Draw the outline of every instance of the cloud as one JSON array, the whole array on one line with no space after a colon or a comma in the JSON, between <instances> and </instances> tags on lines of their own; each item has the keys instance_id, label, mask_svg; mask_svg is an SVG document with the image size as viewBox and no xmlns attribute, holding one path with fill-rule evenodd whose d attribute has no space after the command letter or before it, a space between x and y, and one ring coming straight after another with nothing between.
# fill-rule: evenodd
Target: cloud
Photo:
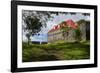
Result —
<instances>
[{"instance_id":1,"label":"cloud","mask_svg":"<svg viewBox=\"0 0 100 73\"><path fill-rule=\"evenodd\" d=\"M47 41L47 32L52 28L53 28L54 25L57 25L63 21L67 21L67 20L71 19L76 22L77 21L81 19L88 20L90 20L90 16L84 16L80 13L78 13L75 15L68 14L64 15L66 14L53 15L54 19L53 17L52 21L48 21L47 23L47 27L43 27L39 33L41 35L36 35L31 37L31 40L34 41ZM25 37L24 36L24 38L25 38Z\"/></svg>"}]
</instances>

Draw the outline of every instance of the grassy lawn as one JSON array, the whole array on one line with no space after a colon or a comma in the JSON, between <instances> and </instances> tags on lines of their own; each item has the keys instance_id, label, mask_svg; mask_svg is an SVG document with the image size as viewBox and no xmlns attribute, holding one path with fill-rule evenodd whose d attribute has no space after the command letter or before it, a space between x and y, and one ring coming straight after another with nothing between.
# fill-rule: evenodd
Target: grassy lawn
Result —
<instances>
[{"instance_id":1,"label":"grassy lawn","mask_svg":"<svg viewBox=\"0 0 100 73\"><path fill-rule=\"evenodd\" d=\"M90 45L89 41L84 42L80 42L68 43L62 41L58 41L58 42L47 44L40 44L42 45L38 44L32 44L28 45L27 43L23 43L23 53L22 51L23 58L23 62L27 62L38 61L47 61L62 60L74 60L89 59L90 57Z\"/></svg>"}]
</instances>

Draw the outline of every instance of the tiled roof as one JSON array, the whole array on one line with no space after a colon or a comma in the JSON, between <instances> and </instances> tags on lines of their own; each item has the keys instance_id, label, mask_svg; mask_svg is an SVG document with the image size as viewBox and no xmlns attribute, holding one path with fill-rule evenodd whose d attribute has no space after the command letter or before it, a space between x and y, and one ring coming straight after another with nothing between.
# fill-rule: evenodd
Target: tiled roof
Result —
<instances>
[{"instance_id":1,"label":"tiled roof","mask_svg":"<svg viewBox=\"0 0 100 73\"><path fill-rule=\"evenodd\" d=\"M72 28L75 29L77 28L77 23L76 23L72 20L71 19L66 21L65 21L62 23L54 26L49 32L51 32L61 29L61 27L67 26ZM63 25L63 23L64 23L64 24Z\"/></svg>"}]
</instances>

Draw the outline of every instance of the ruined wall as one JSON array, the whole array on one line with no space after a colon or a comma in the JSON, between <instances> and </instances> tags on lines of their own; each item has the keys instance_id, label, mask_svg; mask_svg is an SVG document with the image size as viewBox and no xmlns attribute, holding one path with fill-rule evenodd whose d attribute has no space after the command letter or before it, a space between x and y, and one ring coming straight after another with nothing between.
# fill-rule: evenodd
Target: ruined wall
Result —
<instances>
[{"instance_id":1,"label":"ruined wall","mask_svg":"<svg viewBox=\"0 0 100 73\"><path fill-rule=\"evenodd\" d=\"M81 24L80 25L81 37L82 42L83 41L86 41L86 23L85 22Z\"/></svg>"},{"instance_id":2,"label":"ruined wall","mask_svg":"<svg viewBox=\"0 0 100 73\"><path fill-rule=\"evenodd\" d=\"M65 36L63 36L63 31L62 33L60 29L58 30L57 30L53 32L49 32L48 35L48 42L54 42L59 40L63 40L67 42L72 42L76 41L75 37L75 33L74 29L72 29L68 31L65 33L64 32ZM81 23L79 27L79 28L81 32L81 39L82 41L86 41L86 23L84 22L85 23Z\"/></svg>"}]
</instances>

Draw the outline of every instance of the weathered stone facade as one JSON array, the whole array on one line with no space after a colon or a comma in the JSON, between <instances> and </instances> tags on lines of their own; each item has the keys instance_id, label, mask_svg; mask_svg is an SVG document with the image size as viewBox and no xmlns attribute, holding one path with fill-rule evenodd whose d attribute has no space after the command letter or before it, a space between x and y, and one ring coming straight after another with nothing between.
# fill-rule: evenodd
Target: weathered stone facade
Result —
<instances>
[{"instance_id":1,"label":"weathered stone facade","mask_svg":"<svg viewBox=\"0 0 100 73\"><path fill-rule=\"evenodd\" d=\"M76 41L75 36L75 32L73 28L72 29L65 32L62 32L61 29L59 29L59 28L55 30L51 29L48 33L48 43L54 42L59 40L63 40L67 42L72 42ZM81 34L81 40L85 41L86 39L86 23L84 22L85 23L81 23L79 27ZM71 21L73 22L72 19ZM74 23L76 24L75 21ZM61 23L60 25L62 25ZM78 24L77 23L77 25L78 25ZM52 30L54 31L51 31Z\"/></svg>"}]
</instances>

